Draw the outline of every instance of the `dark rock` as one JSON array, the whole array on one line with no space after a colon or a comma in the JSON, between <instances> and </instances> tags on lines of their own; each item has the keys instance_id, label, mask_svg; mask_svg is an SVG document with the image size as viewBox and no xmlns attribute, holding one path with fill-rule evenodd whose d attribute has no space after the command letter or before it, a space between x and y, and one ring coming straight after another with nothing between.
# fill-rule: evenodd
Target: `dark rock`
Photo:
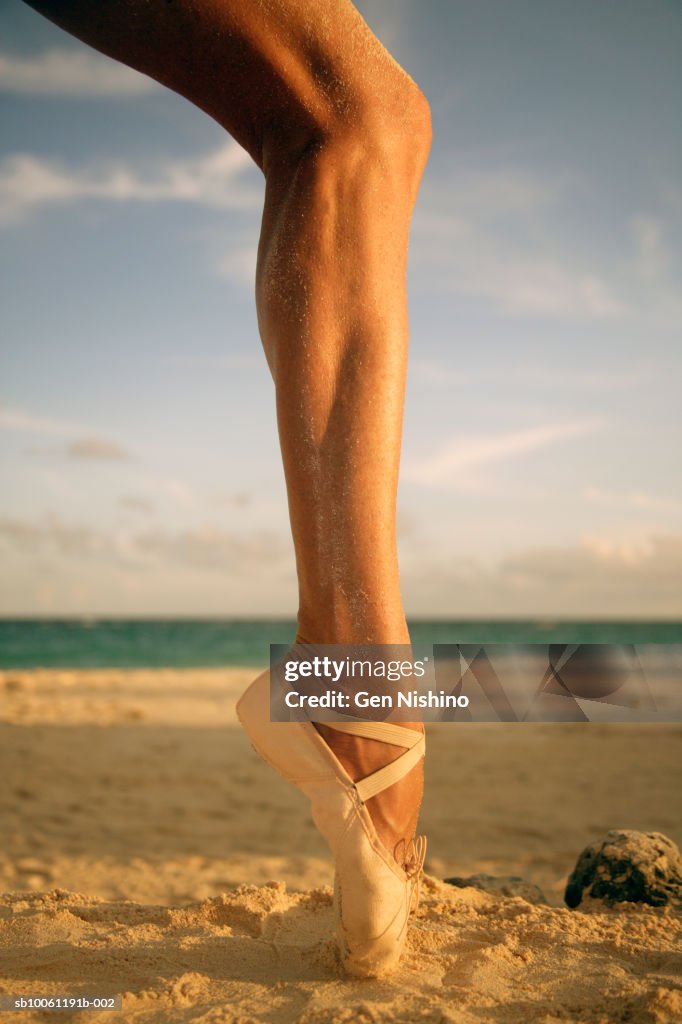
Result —
<instances>
[{"instance_id":1,"label":"dark rock","mask_svg":"<svg viewBox=\"0 0 682 1024\"><path fill-rule=\"evenodd\" d=\"M517 876L493 876L485 874L477 874L470 876L464 877L454 876L443 880L447 883L460 888L473 887L494 895L509 897L518 896L533 904L547 904L546 898L538 886Z\"/></svg>"},{"instance_id":2,"label":"dark rock","mask_svg":"<svg viewBox=\"0 0 682 1024\"><path fill-rule=\"evenodd\" d=\"M610 830L604 838L591 844L582 852L568 881L564 896L565 903L571 908L579 906L584 895L613 902L643 902L653 906L682 905L682 860L679 850L673 841L661 833L626 830Z\"/></svg>"}]
</instances>

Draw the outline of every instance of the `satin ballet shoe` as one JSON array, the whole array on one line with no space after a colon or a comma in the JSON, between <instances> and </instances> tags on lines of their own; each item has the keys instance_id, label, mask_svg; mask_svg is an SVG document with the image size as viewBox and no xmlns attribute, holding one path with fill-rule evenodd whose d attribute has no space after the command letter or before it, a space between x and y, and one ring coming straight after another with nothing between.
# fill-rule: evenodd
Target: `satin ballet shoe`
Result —
<instances>
[{"instance_id":1,"label":"satin ballet shoe","mask_svg":"<svg viewBox=\"0 0 682 1024\"><path fill-rule=\"evenodd\" d=\"M424 757L424 734L389 722L327 722L323 724L336 730L406 748L402 756L355 783L312 723L303 716L287 723L270 721L270 680L267 672L252 683L237 704L237 715L256 752L290 783L302 791L310 800L313 819L335 858L334 904L341 957L347 973L368 978L386 974L397 966L405 943L409 916L416 907L426 847L424 835L412 840L404 849L405 867L399 865L380 841L365 802L400 780Z\"/></svg>"}]
</instances>

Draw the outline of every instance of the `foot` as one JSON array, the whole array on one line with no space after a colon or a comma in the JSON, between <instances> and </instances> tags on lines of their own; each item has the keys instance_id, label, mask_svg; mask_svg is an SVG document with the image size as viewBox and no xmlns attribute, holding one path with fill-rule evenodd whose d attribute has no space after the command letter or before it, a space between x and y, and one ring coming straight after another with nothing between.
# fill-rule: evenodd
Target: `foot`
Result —
<instances>
[{"instance_id":1,"label":"foot","mask_svg":"<svg viewBox=\"0 0 682 1024\"><path fill-rule=\"evenodd\" d=\"M366 806L381 842L400 866L404 867L409 845L415 834L423 793L423 758L406 776L367 801ZM362 738L330 728L320 723L312 722L315 727L355 783L403 755L406 749L375 740ZM423 733L425 728L422 723L399 722L401 726ZM294 643L308 645L312 642L298 631ZM405 626L405 635L400 642L409 644L409 637Z\"/></svg>"},{"instance_id":2,"label":"foot","mask_svg":"<svg viewBox=\"0 0 682 1024\"><path fill-rule=\"evenodd\" d=\"M401 867L405 867L405 857L409 842L414 837L423 793L423 759L405 777L366 802L366 806L381 841ZM404 749L378 741L366 739L343 733L318 723L313 723L330 748L353 780L358 781L404 754ZM420 723L404 723L399 725L422 732L424 726Z\"/></svg>"}]
</instances>

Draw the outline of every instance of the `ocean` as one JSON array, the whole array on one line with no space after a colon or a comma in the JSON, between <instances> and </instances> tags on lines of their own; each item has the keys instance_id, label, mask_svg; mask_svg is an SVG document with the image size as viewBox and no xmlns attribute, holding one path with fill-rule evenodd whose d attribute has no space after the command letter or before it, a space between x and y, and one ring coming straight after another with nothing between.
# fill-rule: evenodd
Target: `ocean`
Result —
<instances>
[{"instance_id":1,"label":"ocean","mask_svg":"<svg viewBox=\"0 0 682 1024\"><path fill-rule=\"evenodd\" d=\"M269 660L269 644L288 644L294 637L295 623L284 620L155 619L94 619L0 619L0 668L208 667L213 666L265 666ZM409 623L413 644L453 643L482 644L597 643L651 645L682 645L682 623L667 621L540 621L522 620L438 621L416 620Z\"/></svg>"}]
</instances>

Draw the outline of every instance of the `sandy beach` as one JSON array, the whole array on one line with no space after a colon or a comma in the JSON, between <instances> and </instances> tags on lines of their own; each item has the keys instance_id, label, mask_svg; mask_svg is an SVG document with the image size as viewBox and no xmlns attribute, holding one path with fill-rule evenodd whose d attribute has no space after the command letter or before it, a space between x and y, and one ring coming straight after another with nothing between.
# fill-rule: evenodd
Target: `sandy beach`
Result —
<instances>
[{"instance_id":1,"label":"sandy beach","mask_svg":"<svg viewBox=\"0 0 682 1024\"><path fill-rule=\"evenodd\" d=\"M3 835L0 853L0 992L15 994L122 993L125 1013L99 1014L97 1020L248 1022L427 1021L664 1022L682 1019L682 920L672 910L630 904L610 909L590 899L571 912L561 903L565 881L583 847L612 828L660 831L682 845L680 725L429 725L426 794L420 825L430 838L422 900L402 970L386 981L348 981L339 972L331 936L331 862L308 816L305 800L258 759L235 722L234 701L255 673L252 669L9 671L0 674L0 768ZM546 905L443 884L443 877L479 873L521 876L543 889ZM24 1022L48 1018L24 1011L15 1018Z\"/></svg>"}]
</instances>

